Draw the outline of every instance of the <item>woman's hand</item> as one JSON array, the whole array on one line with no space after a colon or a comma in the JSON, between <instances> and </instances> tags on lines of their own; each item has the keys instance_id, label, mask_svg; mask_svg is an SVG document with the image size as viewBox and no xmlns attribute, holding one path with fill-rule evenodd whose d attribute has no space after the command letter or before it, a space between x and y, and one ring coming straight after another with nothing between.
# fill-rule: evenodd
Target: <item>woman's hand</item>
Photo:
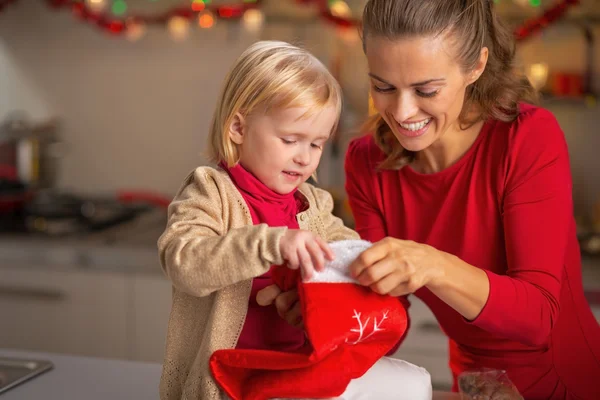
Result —
<instances>
[{"instance_id":1,"label":"woman's hand","mask_svg":"<svg viewBox=\"0 0 600 400\"><path fill-rule=\"evenodd\" d=\"M388 237L376 243L371 247L363 252L350 266L349 270L351 275L356 278L361 285L370 287L375 293L400 296L412 293L425 286L432 285L443 278L445 272L444 267L447 262L447 254L427 245Z\"/></svg>"},{"instance_id":2,"label":"woman's hand","mask_svg":"<svg viewBox=\"0 0 600 400\"><path fill-rule=\"evenodd\" d=\"M292 269L296 269L300 268L302 279L310 279L315 271L323 271L326 259L333 260L334 254L327 243L323 239L309 231L293 229L289 229L282 237L279 244L282 257L286 262L288 267Z\"/></svg>"},{"instance_id":3,"label":"woman's hand","mask_svg":"<svg viewBox=\"0 0 600 400\"><path fill-rule=\"evenodd\" d=\"M297 288L286 292L282 292L277 285L271 285L264 288L257 293L256 299L258 304L262 306L267 306L274 303L280 317L286 320L291 325L295 327L301 328L303 324L298 293Z\"/></svg>"}]
</instances>

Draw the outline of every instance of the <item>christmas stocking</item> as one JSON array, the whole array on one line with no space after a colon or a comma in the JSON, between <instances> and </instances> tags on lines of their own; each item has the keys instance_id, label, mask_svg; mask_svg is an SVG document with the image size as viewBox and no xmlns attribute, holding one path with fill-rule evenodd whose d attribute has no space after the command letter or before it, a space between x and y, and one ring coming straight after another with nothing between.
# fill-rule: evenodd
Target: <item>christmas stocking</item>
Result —
<instances>
[{"instance_id":1,"label":"christmas stocking","mask_svg":"<svg viewBox=\"0 0 600 400\"><path fill-rule=\"evenodd\" d=\"M295 283L298 288L305 330L308 340L304 349L293 353L276 351L231 349L215 351L210 360L210 368L217 383L234 400L263 400L275 398L329 398L341 395L346 389L351 380L361 377L379 360L395 346L407 329L407 316L402 304L394 297L378 295L369 289L359 285L348 275L348 266L359 254L372 244L364 241L341 241L332 243L331 247L336 256L334 261L327 263L324 272L316 273L310 280L302 282L296 272L282 266L274 268L273 279L284 290L288 290Z\"/></svg>"}]
</instances>

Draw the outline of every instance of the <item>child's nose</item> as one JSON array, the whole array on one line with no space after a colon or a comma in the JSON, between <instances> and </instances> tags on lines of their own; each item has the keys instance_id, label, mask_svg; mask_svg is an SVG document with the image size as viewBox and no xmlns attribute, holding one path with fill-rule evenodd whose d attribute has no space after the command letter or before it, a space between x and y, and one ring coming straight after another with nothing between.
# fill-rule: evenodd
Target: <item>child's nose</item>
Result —
<instances>
[{"instance_id":1,"label":"child's nose","mask_svg":"<svg viewBox=\"0 0 600 400\"><path fill-rule=\"evenodd\" d=\"M296 154L293 161L302 166L306 166L310 164L310 151L307 149L300 149Z\"/></svg>"}]
</instances>

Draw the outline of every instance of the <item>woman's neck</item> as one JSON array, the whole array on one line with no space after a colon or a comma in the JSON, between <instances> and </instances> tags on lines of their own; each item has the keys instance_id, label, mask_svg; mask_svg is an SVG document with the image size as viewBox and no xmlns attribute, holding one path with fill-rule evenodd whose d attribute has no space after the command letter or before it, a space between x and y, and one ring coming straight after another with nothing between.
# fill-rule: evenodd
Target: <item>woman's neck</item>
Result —
<instances>
[{"instance_id":1,"label":"woman's neck","mask_svg":"<svg viewBox=\"0 0 600 400\"><path fill-rule=\"evenodd\" d=\"M477 138L485 122L479 121L463 131L457 126L450 129L437 141L427 148L417 153L415 159L411 165L413 169L421 173L428 174L439 172L455 164L471 147Z\"/></svg>"}]
</instances>

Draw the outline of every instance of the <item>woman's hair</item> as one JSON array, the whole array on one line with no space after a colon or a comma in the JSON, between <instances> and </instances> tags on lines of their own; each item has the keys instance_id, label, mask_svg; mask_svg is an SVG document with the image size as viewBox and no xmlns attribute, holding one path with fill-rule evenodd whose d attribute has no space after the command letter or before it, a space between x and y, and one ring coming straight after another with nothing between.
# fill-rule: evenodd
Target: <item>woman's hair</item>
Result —
<instances>
[{"instance_id":1,"label":"woman's hair","mask_svg":"<svg viewBox=\"0 0 600 400\"><path fill-rule=\"evenodd\" d=\"M489 53L486 68L477 81L467 87L464 104L459 119L460 127L468 127L480 120L494 119L505 121L512 121L517 117L520 102L538 103L537 93L524 75L518 71L515 65L515 46L512 32L503 25L493 9L493 0L369 0L364 9L362 33L363 48L366 53L367 37L381 37L392 40L408 37L415 37L447 35L455 49L456 59L464 73L468 73L475 68L480 58L480 52L483 47L488 47ZM398 169L414 159L415 153L403 149L385 122L380 115L375 115L366 123L366 129L373 131L376 142L387 155L386 160L381 164L381 168Z\"/></svg>"},{"instance_id":2,"label":"woman's hair","mask_svg":"<svg viewBox=\"0 0 600 400\"><path fill-rule=\"evenodd\" d=\"M313 115L330 106L336 107L338 119L342 105L342 93L339 84L322 63L314 56L304 49L279 41L261 41L252 45L240 55L226 77L222 92L213 115L209 139L210 159L216 163L224 162L230 167L236 164L240 157L238 146L230 139L229 130L237 112L247 117L256 111L267 113L273 110L305 106L308 110L305 116ZM337 121L332 131L332 134L337 128Z\"/></svg>"}]
</instances>

